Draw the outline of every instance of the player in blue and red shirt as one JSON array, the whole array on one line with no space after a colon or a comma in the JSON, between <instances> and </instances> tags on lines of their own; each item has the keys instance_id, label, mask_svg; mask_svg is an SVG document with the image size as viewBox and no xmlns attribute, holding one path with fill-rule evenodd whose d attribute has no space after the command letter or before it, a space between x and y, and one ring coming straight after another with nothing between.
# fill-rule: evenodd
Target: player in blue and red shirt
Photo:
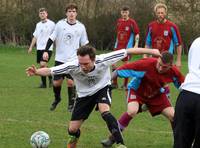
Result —
<instances>
[{"instance_id":1,"label":"player in blue and red shirt","mask_svg":"<svg viewBox=\"0 0 200 148\"><path fill-rule=\"evenodd\" d=\"M167 13L167 7L165 4L159 3L155 5L154 10L156 16L156 20L149 23L146 35L145 46L145 47L150 48L155 48L160 50L160 52L167 51L168 51L173 54L176 48L177 52L177 56L176 65L180 70L181 66L181 60L182 46L182 42L181 38L180 33L177 26L172 22L166 19Z\"/></svg>"},{"instance_id":2,"label":"player in blue and red shirt","mask_svg":"<svg viewBox=\"0 0 200 148\"><path fill-rule=\"evenodd\" d=\"M121 19L120 17L117 21L117 25L116 28L117 36L115 45L114 50L118 50L131 48L133 47L137 48L138 47L139 39L139 29L137 24L135 20L129 17L129 7L127 6L123 6L121 10ZM129 78L125 78L124 81L123 87L125 88L127 87L128 79ZM130 55L128 56L122 60L125 63L127 63L131 57L130 56ZM118 87L117 80L117 78L113 80L113 85L116 87ZM117 69L116 68L116 65L113 65L113 70Z\"/></svg>"},{"instance_id":3,"label":"player in blue and red shirt","mask_svg":"<svg viewBox=\"0 0 200 148\"><path fill-rule=\"evenodd\" d=\"M184 77L177 68L176 66L172 65L173 61L173 55L166 51L162 53L161 57L157 58L145 58L122 66L117 69L114 73L114 77L116 76L124 78L133 78L128 85L128 89L127 100L128 104L127 107L127 111L122 114L118 121L119 126L122 131L128 126L133 117L134 117L140 112L142 112L142 104L146 104L151 115L154 116L161 114L165 116L173 124L174 113L174 109L171 104L165 92L164 86L172 81L177 88L184 82ZM114 138L110 135L109 139L103 140L102 143L105 146L111 146L115 142Z\"/></svg>"},{"instance_id":4,"label":"player in blue and red shirt","mask_svg":"<svg viewBox=\"0 0 200 148\"><path fill-rule=\"evenodd\" d=\"M175 51L177 52L176 65L179 70L181 69L181 60L182 46L182 42L179 30L177 26L172 22L166 19L167 13L167 7L165 4L159 3L157 4L156 4L154 8L154 12L156 17L156 20L149 23L146 35L145 47L148 48L154 48L159 49L160 52L167 51L171 53L172 55ZM170 90L168 85L166 85L165 88L167 94L170 99ZM143 56L146 57L146 56L147 55Z\"/></svg>"}]
</instances>

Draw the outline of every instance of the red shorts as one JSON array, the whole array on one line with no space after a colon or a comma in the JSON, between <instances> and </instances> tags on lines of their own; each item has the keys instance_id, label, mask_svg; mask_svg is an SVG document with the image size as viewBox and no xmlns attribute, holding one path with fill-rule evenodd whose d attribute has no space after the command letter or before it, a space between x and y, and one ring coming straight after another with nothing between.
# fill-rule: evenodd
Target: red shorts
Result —
<instances>
[{"instance_id":1,"label":"red shorts","mask_svg":"<svg viewBox=\"0 0 200 148\"><path fill-rule=\"evenodd\" d=\"M129 102L131 102L135 101L138 102L140 107L139 112L142 112L141 108L142 104L146 104L148 108L148 109L152 116L159 115L165 108L170 107L172 106L168 98L165 93L162 93L152 98L145 98L140 96L136 94L135 90L131 89L130 89L128 93L127 99L129 104Z\"/></svg>"}]
</instances>

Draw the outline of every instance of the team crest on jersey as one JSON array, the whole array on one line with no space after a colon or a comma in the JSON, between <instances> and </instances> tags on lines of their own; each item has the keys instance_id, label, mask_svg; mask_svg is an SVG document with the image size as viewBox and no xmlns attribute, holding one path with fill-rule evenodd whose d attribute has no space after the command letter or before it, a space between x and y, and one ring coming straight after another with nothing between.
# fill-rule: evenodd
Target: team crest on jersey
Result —
<instances>
[{"instance_id":1,"label":"team crest on jersey","mask_svg":"<svg viewBox=\"0 0 200 148\"><path fill-rule=\"evenodd\" d=\"M125 28L125 31L128 31L129 29L129 27L127 25Z\"/></svg>"},{"instance_id":2,"label":"team crest on jersey","mask_svg":"<svg viewBox=\"0 0 200 148\"><path fill-rule=\"evenodd\" d=\"M164 36L168 36L169 33L168 30L164 30Z\"/></svg>"},{"instance_id":3,"label":"team crest on jersey","mask_svg":"<svg viewBox=\"0 0 200 148\"><path fill-rule=\"evenodd\" d=\"M130 98L131 100L136 99L136 95L132 95L131 93Z\"/></svg>"},{"instance_id":4,"label":"team crest on jersey","mask_svg":"<svg viewBox=\"0 0 200 148\"><path fill-rule=\"evenodd\" d=\"M73 43L73 38L74 40L73 34L67 33L65 34L64 35L63 39L65 44L70 45Z\"/></svg>"}]
</instances>

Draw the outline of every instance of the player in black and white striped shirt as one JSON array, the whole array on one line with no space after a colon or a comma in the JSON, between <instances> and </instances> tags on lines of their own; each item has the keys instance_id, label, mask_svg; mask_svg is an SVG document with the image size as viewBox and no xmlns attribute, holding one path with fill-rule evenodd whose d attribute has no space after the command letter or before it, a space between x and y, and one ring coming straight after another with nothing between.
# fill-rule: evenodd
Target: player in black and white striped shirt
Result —
<instances>
[{"instance_id":1,"label":"player in black and white striped shirt","mask_svg":"<svg viewBox=\"0 0 200 148\"><path fill-rule=\"evenodd\" d=\"M161 56L158 50L154 49L132 48L126 50L124 49L105 54L95 56L95 48L88 46L83 46L78 49L77 53L78 59L70 62L66 62L65 64L50 68L36 69L34 65L31 67L27 68L26 72L28 76L39 75L48 76L46 75L69 74L73 77L77 89L78 99L77 97L75 105L69 125L68 133L69 133L68 147L72 147L76 145L77 141L80 136L80 128L83 122L87 119L94 108L96 106L107 125L109 130L115 138L117 144L119 144L121 148L127 148L124 144L123 140L117 121L114 116L110 112L110 106L111 102L110 89L111 81L110 66L120 60L124 58L129 54L141 54L146 53L153 54L157 56Z\"/></svg>"}]
</instances>

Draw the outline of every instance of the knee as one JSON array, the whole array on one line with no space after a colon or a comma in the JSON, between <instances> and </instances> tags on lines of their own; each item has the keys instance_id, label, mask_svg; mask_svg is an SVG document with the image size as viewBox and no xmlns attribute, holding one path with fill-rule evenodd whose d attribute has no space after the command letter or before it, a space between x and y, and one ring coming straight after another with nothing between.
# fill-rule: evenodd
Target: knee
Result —
<instances>
[{"instance_id":1,"label":"knee","mask_svg":"<svg viewBox=\"0 0 200 148\"><path fill-rule=\"evenodd\" d=\"M80 132L80 131L79 127L74 126L70 125L68 129L68 133L73 133Z\"/></svg>"},{"instance_id":2,"label":"knee","mask_svg":"<svg viewBox=\"0 0 200 148\"><path fill-rule=\"evenodd\" d=\"M74 85L74 84L73 80L69 79L68 78L67 83L68 87L73 87Z\"/></svg>"},{"instance_id":3,"label":"knee","mask_svg":"<svg viewBox=\"0 0 200 148\"><path fill-rule=\"evenodd\" d=\"M128 109L127 111L128 115L132 117L136 116L136 115L138 111L138 109Z\"/></svg>"},{"instance_id":4,"label":"knee","mask_svg":"<svg viewBox=\"0 0 200 148\"><path fill-rule=\"evenodd\" d=\"M62 82L62 80L55 80L57 81L53 81L53 85L54 87L58 87L61 86Z\"/></svg>"}]
</instances>

